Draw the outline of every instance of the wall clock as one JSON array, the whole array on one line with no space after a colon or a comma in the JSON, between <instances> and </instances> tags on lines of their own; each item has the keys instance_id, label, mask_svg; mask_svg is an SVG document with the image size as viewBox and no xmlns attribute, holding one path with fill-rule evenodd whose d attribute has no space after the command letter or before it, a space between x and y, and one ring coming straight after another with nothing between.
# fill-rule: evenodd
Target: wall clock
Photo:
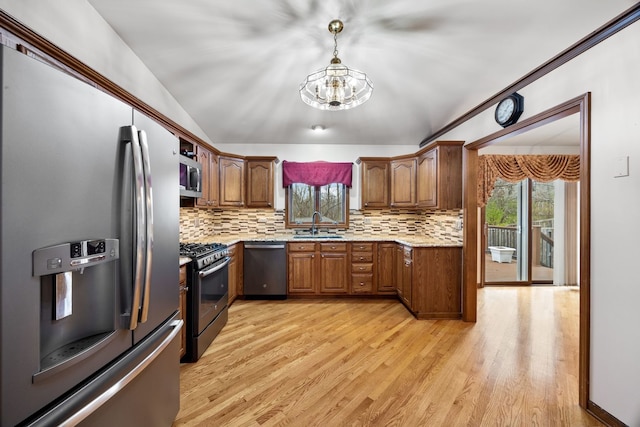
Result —
<instances>
[{"instance_id":1,"label":"wall clock","mask_svg":"<svg viewBox=\"0 0 640 427\"><path fill-rule=\"evenodd\" d=\"M524 98L516 92L503 99L497 105L495 112L495 121L503 127L515 124L520 117L524 109Z\"/></svg>"}]
</instances>

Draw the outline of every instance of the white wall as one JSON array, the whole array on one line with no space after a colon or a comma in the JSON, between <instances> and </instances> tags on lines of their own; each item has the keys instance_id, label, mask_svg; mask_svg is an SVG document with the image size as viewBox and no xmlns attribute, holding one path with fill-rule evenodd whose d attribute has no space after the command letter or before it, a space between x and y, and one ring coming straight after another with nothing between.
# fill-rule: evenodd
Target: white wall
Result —
<instances>
[{"instance_id":1,"label":"white wall","mask_svg":"<svg viewBox=\"0 0 640 427\"><path fill-rule=\"evenodd\" d=\"M591 351L590 400L628 425L640 426L640 401L637 397L637 388L640 383L640 286L638 278L637 258L640 223L637 219L640 209L640 77L640 23L636 22L567 64L518 91L525 99L524 119L586 92L592 92L591 132ZM473 141L500 129L493 119L493 109L489 109L441 137L444 139L457 139ZM618 156L629 156L630 176L622 178L613 178Z\"/></svg>"},{"instance_id":2,"label":"white wall","mask_svg":"<svg viewBox=\"0 0 640 427\"><path fill-rule=\"evenodd\" d=\"M130 49L86 0L43 1L39 0L0 0L0 8L22 23L102 75L106 76L115 83L205 141L212 143L202 130L136 55Z\"/></svg>"}]
</instances>

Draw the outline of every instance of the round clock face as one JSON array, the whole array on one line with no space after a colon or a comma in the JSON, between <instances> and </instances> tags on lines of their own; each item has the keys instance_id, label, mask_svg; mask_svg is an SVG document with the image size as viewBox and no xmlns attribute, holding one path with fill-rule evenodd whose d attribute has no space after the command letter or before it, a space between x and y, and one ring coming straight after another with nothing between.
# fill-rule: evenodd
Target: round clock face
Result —
<instances>
[{"instance_id":1,"label":"round clock face","mask_svg":"<svg viewBox=\"0 0 640 427\"><path fill-rule=\"evenodd\" d=\"M515 110L516 105L515 104L515 100L511 98L506 98L500 102L496 109L495 116L497 122L501 124L506 122L510 119L512 115Z\"/></svg>"}]
</instances>

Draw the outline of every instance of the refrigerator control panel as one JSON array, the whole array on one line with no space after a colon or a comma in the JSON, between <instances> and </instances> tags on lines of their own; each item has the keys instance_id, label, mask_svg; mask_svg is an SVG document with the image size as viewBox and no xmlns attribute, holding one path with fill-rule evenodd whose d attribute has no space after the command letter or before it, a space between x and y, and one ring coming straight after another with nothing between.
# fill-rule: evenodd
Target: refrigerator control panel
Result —
<instances>
[{"instance_id":1,"label":"refrigerator control panel","mask_svg":"<svg viewBox=\"0 0 640 427\"><path fill-rule=\"evenodd\" d=\"M96 239L65 243L53 246L38 249L33 252L33 276L41 276L60 273L88 267L99 264L116 260L119 258L119 239Z\"/></svg>"}]
</instances>

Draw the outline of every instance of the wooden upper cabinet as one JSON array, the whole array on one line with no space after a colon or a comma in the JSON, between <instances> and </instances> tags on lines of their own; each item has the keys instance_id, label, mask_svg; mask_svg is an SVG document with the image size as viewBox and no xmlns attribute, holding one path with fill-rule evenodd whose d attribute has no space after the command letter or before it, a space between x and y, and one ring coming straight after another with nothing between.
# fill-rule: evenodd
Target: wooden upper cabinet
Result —
<instances>
[{"instance_id":1,"label":"wooden upper cabinet","mask_svg":"<svg viewBox=\"0 0 640 427\"><path fill-rule=\"evenodd\" d=\"M389 159L361 159L361 175L362 179L361 188L361 204L362 208L382 208L389 207Z\"/></svg>"},{"instance_id":2,"label":"wooden upper cabinet","mask_svg":"<svg viewBox=\"0 0 640 427\"><path fill-rule=\"evenodd\" d=\"M246 206L250 208L273 208L274 204L274 167L275 157L268 158L246 158Z\"/></svg>"},{"instance_id":3,"label":"wooden upper cabinet","mask_svg":"<svg viewBox=\"0 0 640 427\"><path fill-rule=\"evenodd\" d=\"M418 153L417 186L417 203L419 207L438 209L462 209L462 159L463 141L437 141Z\"/></svg>"},{"instance_id":4,"label":"wooden upper cabinet","mask_svg":"<svg viewBox=\"0 0 640 427\"><path fill-rule=\"evenodd\" d=\"M417 202L419 207L437 207L438 200L437 183L437 157L438 153L437 149L433 149L419 156L417 163Z\"/></svg>"},{"instance_id":5,"label":"wooden upper cabinet","mask_svg":"<svg viewBox=\"0 0 640 427\"><path fill-rule=\"evenodd\" d=\"M412 158L393 160L390 163L391 187L391 194L390 207L416 207L416 166L417 162L416 157Z\"/></svg>"},{"instance_id":6,"label":"wooden upper cabinet","mask_svg":"<svg viewBox=\"0 0 640 427\"><path fill-rule=\"evenodd\" d=\"M196 144L196 159L202 166L202 197L196 199L196 206L203 207L214 207L218 206L218 201L219 191L218 184L219 180L218 169L218 156L205 147Z\"/></svg>"},{"instance_id":7,"label":"wooden upper cabinet","mask_svg":"<svg viewBox=\"0 0 640 427\"><path fill-rule=\"evenodd\" d=\"M240 207L244 206L245 174L244 170L245 164L243 159L219 156L219 179L220 189L219 206L232 207Z\"/></svg>"}]
</instances>

